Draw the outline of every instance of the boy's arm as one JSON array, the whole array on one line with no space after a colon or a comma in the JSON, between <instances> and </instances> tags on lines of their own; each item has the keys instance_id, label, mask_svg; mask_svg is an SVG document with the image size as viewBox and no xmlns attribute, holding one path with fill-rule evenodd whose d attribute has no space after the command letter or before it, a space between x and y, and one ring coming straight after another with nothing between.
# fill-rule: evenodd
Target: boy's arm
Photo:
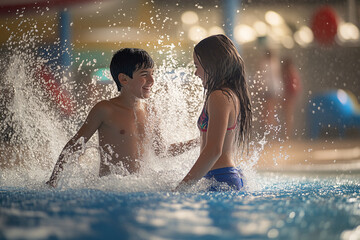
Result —
<instances>
[{"instance_id":1,"label":"boy's arm","mask_svg":"<svg viewBox=\"0 0 360 240\"><path fill-rule=\"evenodd\" d=\"M69 156L74 153L82 149L84 144L86 143L100 126L103 120L105 113L105 107L104 103L97 103L90 112L85 122L79 130L71 140L66 144L61 153L56 163L49 181L46 182L46 184L52 187L56 187L59 179L59 176L63 170L64 166L67 162ZM83 138L83 141L78 139Z\"/></svg>"},{"instance_id":2,"label":"boy's arm","mask_svg":"<svg viewBox=\"0 0 360 240\"><path fill-rule=\"evenodd\" d=\"M169 147L165 146L163 138L158 128L156 128L154 132L156 137L155 137L153 141L153 145L154 151L157 156L176 156L181 154L194 148L199 146L200 144L200 137L183 142L174 143L169 145Z\"/></svg>"},{"instance_id":3,"label":"boy's arm","mask_svg":"<svg viewBox=\"0 0 360 240\"><path fill-rule=\"evenodd\" d=\"M200 144L200 137L193 139L183 142L182 142L171 144L167 150L168 155L175 156L179 155L194 148L199 146Z\"/></svg>"},{"instance_id":4,"label":"boy's arm","mask_svg":"<svg viewBox=\"0 0 360 240\"><path fill-rule=\"evenodd\" d=\"M81 149L81 145L83 144L79 143L84 141L78 141L77 135L75 135L65 146L60 154L58 159L55 165L52 173L49 180L45 183L48 185L52 187L56 187L58 182L59 176L63 170L64 166L67 162L69 156L76 151Z\"/></svg>"},{"instance_id":5,"label":"boy's arm","mask_svg":"<svg viewBox=\"0 0 360 240\"><path fill-rule=\"evenodd\" d=\"M171 156L176 156L181 154L194 148L199 146L200 144L200 137L190 140L184 142L174 143L167 147L164 143L164 140L159 127L160 123L160 119L156 118L154 118L155 122L153 123L151 127L153 130L154 137L152 141L152 145L155 153L158 156L165 157L170 155ZM150 107L151 111L155 113L154 115L155 117L157 111L154 107ZM147 106L148 108L149 110L149 106Z\"/></svg>"}]
</instances>

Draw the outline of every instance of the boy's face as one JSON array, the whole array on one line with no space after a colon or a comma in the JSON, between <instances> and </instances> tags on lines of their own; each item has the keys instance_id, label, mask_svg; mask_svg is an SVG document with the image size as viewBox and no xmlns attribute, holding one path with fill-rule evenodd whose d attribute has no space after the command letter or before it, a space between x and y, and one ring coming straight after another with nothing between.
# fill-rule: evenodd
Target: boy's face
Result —
<instances>
[{"instance_id":1,"label":"boy's face","mask_svg":"<svg viewBox=\"0 0 360 240\"><path fill-rule=\"evenodd\" d=\"M205 87L206 80L205 79L205 72L199 61L197 56L194 51L193 55L194 63L196 69L195 74L197 76L201 79L204 87Z\"/></svg>"},{"instance_id":2,"label":"boy's face","mask_svg":"<svg viewBox=\"0 0 360 240\"><path fill-rule=\"evenodd\" d=\"M140 68L133 73L133 77L129 82L129 87L134 95L139 98L145 99L150 97L151 89L152 86L154 82L153 75L153 70L152 68L144 69L145 68Z\"/></svg>"}]
</instances>

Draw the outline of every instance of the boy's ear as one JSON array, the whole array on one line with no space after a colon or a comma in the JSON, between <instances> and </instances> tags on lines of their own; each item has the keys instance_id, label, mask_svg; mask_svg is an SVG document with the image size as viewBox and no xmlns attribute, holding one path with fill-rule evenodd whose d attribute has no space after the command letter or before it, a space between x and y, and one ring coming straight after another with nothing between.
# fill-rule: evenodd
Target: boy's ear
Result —
<instances>
[{"instance_id":1,"label":"boy's ear","mask_svg":"<svg viewBox=\"0 0 360 240\"><path fill-rule=\"evenodd\" d=\"M119 82L120 80L121 85L126 85L128 82L128 76L126 74L120 73L118 76Z\"/></svg>"}]
</instances>

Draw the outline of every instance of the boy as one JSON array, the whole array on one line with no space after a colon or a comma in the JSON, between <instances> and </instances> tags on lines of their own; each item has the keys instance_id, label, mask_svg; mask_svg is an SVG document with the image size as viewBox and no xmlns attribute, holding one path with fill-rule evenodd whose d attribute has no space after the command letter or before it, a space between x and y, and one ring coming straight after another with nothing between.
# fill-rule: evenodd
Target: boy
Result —
<instances>
[{"instance_id":1,"label":"boy","mask_svg":"<svg viewBox=\"0 0 360 240\"><path fill-rule=\"evenodd\" d=\"M60 155L49 180L46 182L49 186L56 187L64 165L71 154L82 149L83 143L86 143L97 130L99 135L100 157L99 177L108 175L112 173L118 173L116 166L123 166L130 174L138 172L140 165L136 159L141 159L144 152L144 147L146 139L145 132L145 125L147 116L146 107L138 100L149 98L152 86L154 82L153 75L154 62L147 52L141 49L131 48L124 48L115 53L111 61L110 68L111 74L121 94L117 97L109 100L105 100L98 103L92 108L83 125L75 135L65 146ZM199 139L195 139L184 142L171 144L167 150L163 145L161 139L161 133L154 129L155 134L157 138L153 139L153 147L157 155L165 153L174 156L180 154L199 145Z\"/></svg>"},{"instance_id":2,"label":"boy","mask_svg":"<svg viewBox=\"0 0 360 240\"><path fill-rule=\"evenodd\" d=\"M75 135L65 146L60 155L50 178L46 183L52 187L56 187L61 173L69 155L82 149L82 142L86 143L97 130L99 137L100 154L101 158L100 162L99 177L107 175L113 172L111 167L121 165L130 173L134 173L138 171L140 166L135 160L140 158L144 151L143 147L145 139L145 109L139 100L149 98L152 86L154 82L153 75L154 62L147 52L141 49L131 48L124 48L115 53L111 61L110 68L111 74L121 94L117 97L97 103L91 110L85 122Z\"/></svg>"}]
</instances>

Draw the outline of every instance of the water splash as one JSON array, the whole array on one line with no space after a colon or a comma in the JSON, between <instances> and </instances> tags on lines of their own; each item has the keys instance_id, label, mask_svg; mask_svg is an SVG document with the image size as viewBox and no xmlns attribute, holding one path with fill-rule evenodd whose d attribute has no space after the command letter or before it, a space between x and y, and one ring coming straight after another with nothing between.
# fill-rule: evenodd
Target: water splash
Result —
<instances>
[{"instance_id":1,"label":"water splash","mask_svg":"<svg viewBox=\"0 0 360 240\"><path fill-rule=\"evenodd\" d=\"M28 54L18 51L11 55L1 91L9 93L10 97L0 99L7 109L6 116L2 125L2 131L5 126L11 128L12 134L5 145L1 145L1 151L5 153L1 163L4 170L1 174L0 182L2 186L18 186L34 188L41 188L49 176L62 148L70 137L75 133L87 114L92 104L108 96L112 96L116 94L114 85L99 86L98 82L92 82L87 85L78 82L70 83L69 79L63 80L60 88L70 93L77 89L85 89L79 94L71 95L70 99L74 107L74 113L66 116L52 100L43 84L37 71L43 66L44 59L32 53ZM203 103L203 91L201 81L193 75L193 68L191 64L183 66L176 62L176 58L171 53L171 48L164 47L164 59L162 64L156 67L155 80L152 97L148 101L150 108L150 125L156 125L162 134L165 145L188 140L198 137L199 132L196 128L196 121ZM95 188L124 191L145 191L173 189L194 163L199 153L196 149L175 157L158 157L150 153L143 162L143 170L138 175L124 176L113 175L98 179L99 152L96 134L86 146L82 154L74 156L70 158L59 183L59 188ZM255 153L248 164L244 159L244 170L251 170L259 157ZM92 91L94 96L90 99L76 97L87 91ZM157 123L154 119L161 119Z\"/></svg>"},{"instance_id":2,"label":"water splash","mask_svg":"<svg viewBox=\"0 0 360 240\"><path fill-rule=\"evenodd\" d=\"M26 187L31 189L44 188L62 148L83 122L92 106L98 101L115 97L118 93L114 84L102 84L92 79L88 81L74 81L74 75L82 75L82 65L88 63L80 63L78 68L72 72L59 68L57 57L51 54L54 48L58 48L59 44L55 42L51 47L44 47L42 37L35 37L36 23L30 31L20 36L10 37L6 47L8 53L0 63L0 67L5 70L0 87L2 94L0 101L2 112L1 132L6 133L2 140L0 148L1 155L0 166L2 170L0 174L0 186ZM196 121L203 104L203 88L200 80L193 75L194 69L192 64L184 65L180 64L173 44L154 47L161 56L161 62L155 67L155 80L152 97L148 100L150 113L149 126L156 126L162 134L165 145L188 140L198 137L199 133L196 127ZM99 179L98 175L99 165L99 151L96 133L85 146L82 153L70 157L59 183L59 188L63 189L72 188L94 188L107 190L130 191L157 191L173 189L195 162L199 154L199 149L192 150L176 157L158 157L150 152L142 163L143 167L139 174L127 176L112 175ZM249 161L247 156L238 155L236 163L249 173L249 180L256 173L253 169L259 158L259 151L263 150L263 146L254 149ZM198 190L205 184L199 183ZM91 60L87 62L93 64L96 60ZM28 23L34 20L23 19Z\"/></svg>"}]
</instances>

